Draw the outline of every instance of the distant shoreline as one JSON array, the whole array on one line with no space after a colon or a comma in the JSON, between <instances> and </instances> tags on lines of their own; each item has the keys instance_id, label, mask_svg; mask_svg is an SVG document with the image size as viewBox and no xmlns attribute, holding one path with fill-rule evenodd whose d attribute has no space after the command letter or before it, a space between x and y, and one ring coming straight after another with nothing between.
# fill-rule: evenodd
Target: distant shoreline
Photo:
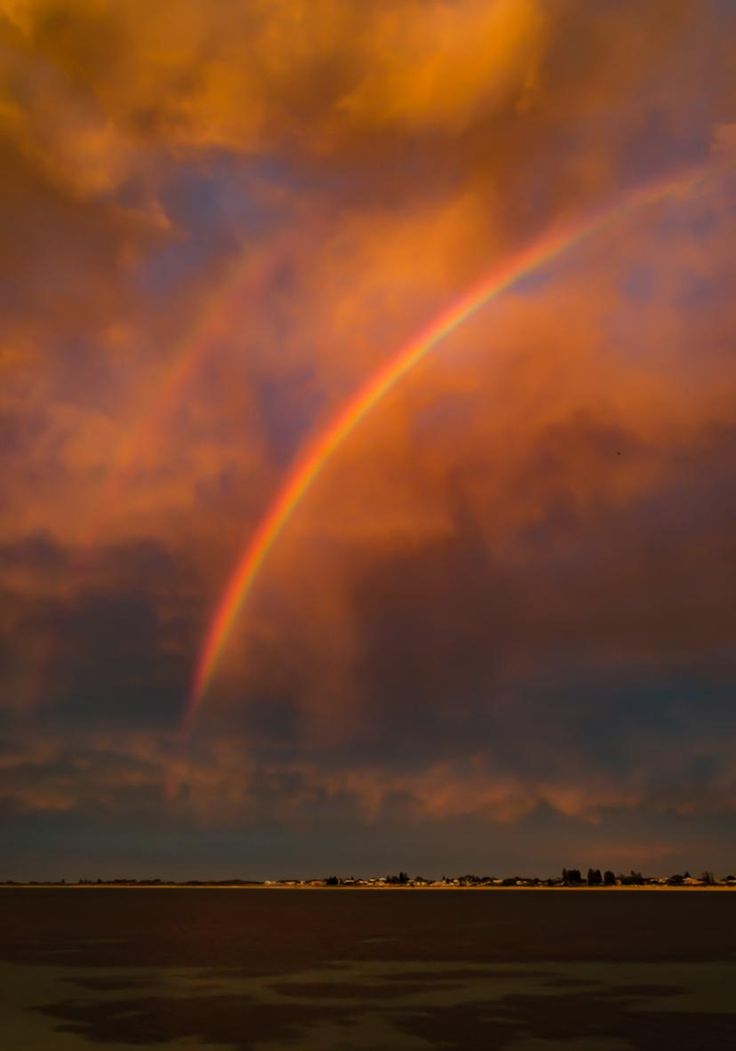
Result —
<instances>
[{"instance_id":1,"label":"distant shoreline","mask_svg":"<svg viewBox=\"0 0 736 1051\"><path fill-rule=\"evenodd\" d=\"M41 882L25 883L16 882L12 883L0 883L0 890L43 890L48 889L73 891L106 890L127 890L150 891L171 890L196 891L205 890L252 891L272 891L279 892L294 891L343 893L348 892L397 892L401 893L458 892L492 893L497 892L583 892L597 894L615 892L676 892L680 893L736 891L736 886L727 884L663 885L569 886L560 885L484 886L442 885L409 886L391 885L366 885L330 886L307 884L249 883L143 883L69 883Z\"/></svg>"}]
</instances>

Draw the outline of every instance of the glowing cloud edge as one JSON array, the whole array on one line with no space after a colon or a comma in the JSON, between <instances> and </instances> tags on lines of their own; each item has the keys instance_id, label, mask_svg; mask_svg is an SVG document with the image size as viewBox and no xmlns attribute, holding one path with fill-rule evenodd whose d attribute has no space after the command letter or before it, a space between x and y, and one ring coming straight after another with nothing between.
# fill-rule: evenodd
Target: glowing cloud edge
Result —
<instances>
[{"instance_id":1,"label":"glowing cloud edge","mask_svg":"<svg viewBox=\"0 0 736 1051\"><path fill-rule=\"evenodd\" d=\"M677 193L687 191L704 176L704 165L666 181L635 191L609 208L571 226L553 230L480 280L387 361L352 396L322 430L311 439L294 463L269 509L248 541L219 599L201 650L182 723L184 733L190 728L222 656L242 605L269 553L284 527L333 454L378 402L437 345L483 307L511 288L516 283L566 251L640 208Z\"/></svg>"}]
</instances>

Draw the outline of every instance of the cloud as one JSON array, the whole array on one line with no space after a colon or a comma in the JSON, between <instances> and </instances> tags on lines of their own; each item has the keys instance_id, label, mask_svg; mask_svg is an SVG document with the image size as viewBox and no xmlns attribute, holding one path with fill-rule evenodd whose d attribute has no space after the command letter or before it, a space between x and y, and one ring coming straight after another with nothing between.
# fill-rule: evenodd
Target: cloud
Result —
<instances>
[{"instance_id":1,"label":"cloud","mask_svg":"<svg viewBox=\"0 0 736 1051\"><path fill-rule=\"evenodd\" d=\"M525 89L533 83L535 62L541 50L543 27L542 9L532 0L515 3L502 0L494 4L470 3L461 6L435 3L421 13L415 4L379 10L362 43L367 56L365 76L338 104L349 120L361 125L395 126L399 128L432 128L457 130L514 99L518 105Z\"/></svg>"},{"instance_id":2,"label":"cloud","mask_svg":"<svg viewBox=\"0 0 736 1051\"><path fill-rule=\"evenodd\" d=\"M543 5L532 0L374 3L158 3L142 14L138 3L15 1L0 15L0 220L6 233L0 255L0 414L4 499L1 511L3 719L16 744L4 773L7 804L17 815L66 814L71 822L170 813L173 821L290 827L410 827L499 827L508 842L525 826L628 843L672 843L679 815L695 831L733 785L724 747L733 627L733 229L731 11L695 2ZM479 278L561 222L571 224L697 164L705 177L632 212L559 256L457 330L363 421L324 472L267 558L185 756L172 744L200 641L228 574L300 448L385 361ZM182 791L167 803L161 792L174 773Z\"/></svg>"}]
</instances>

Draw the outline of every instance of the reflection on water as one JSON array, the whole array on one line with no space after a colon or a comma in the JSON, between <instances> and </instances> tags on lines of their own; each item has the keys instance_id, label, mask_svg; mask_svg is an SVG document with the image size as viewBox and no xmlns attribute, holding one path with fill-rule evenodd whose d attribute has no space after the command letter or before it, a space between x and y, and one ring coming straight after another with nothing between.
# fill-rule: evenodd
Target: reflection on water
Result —
<instances>
[{"instance_id":1,"label":"reflection on water","mask_svg":"<svg viewBox=\"0 0 736 1051\"><path fill-rule=\"evenodd\" d=\"M97 1044L111 1051L143 1047L208 1051L287 1051L419 1051L484 1048L514 1051L622 1051L633 1048L642 1051L704 1051L736 1047L736 962L636 963L567 962L526 965L368 961L352 960L287 974L253 976L233 968L157 967L91 968L1 963L3 1047L33 1051L81 1051Z\"/></svg>"}]
</instances>

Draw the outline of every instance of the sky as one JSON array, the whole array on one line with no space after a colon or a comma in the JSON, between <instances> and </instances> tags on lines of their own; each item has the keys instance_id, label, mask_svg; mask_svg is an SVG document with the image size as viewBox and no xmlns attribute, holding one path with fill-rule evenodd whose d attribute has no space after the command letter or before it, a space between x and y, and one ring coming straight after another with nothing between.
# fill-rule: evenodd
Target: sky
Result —
<instances>
[{"instance_id":1,"label":"sky","mask_svg":"<svg viewBox=\"0 0 736 1051\"><path fill-rule=\"evenodd\" d=\"M725 0L357 0L0 0L0 878L259 878L386 873L552 874L568 866L663 872L736 869L736 649L736 296L736 5ZM237 603L203 689L196 675L239 563L298 465L362 390L478 288L523 258L537 262L449 330L371 406L315 472Z\"/></svg>"}]
</instances>

